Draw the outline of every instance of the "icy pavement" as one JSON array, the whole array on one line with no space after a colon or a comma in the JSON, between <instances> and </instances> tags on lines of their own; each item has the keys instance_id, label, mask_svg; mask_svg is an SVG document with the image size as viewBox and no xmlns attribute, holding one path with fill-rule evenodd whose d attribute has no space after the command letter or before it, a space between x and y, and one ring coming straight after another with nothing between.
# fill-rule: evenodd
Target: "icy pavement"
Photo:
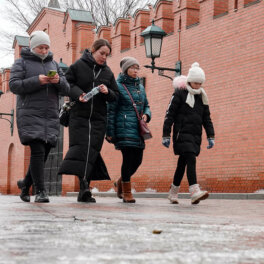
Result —
<instances>
[{"instance_id":1,"label":"icy pavement","mask_svg":"<svg viewBox=\"0 0 264 264\"><path fill-rule=\"evenodd\" d=\"M223 264L227 263L252 264L264 263L264 200L206 200L195 206L190 204L190 200L181 199L179 205L172 205L165 199L138 198L136 204L125 204L117 198L97 197L97 204L76 203L76 197L50 197L51 203L47 204L23 203L18 196L8 196L0 195L0 264L30 264L35 263L84 264L133 264L202 263Z\"/></svg>"}]
</instances>

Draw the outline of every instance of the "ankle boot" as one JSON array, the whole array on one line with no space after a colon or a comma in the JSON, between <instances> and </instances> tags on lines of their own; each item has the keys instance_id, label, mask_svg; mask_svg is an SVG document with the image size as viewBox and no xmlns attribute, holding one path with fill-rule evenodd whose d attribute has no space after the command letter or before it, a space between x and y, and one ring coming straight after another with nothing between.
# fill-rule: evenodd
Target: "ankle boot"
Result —
<instances>
[{"instance_id":1,"label":"ankle boot","mask_svg":"<svg viewBox=\"0 0 264 264\"><path fill-rule=\"evenodd\" d=\"M180 203L178 202L178 198L179 188L181 187L177 186L173 185L175 184L171 184L171 187L169 193L168 198L172 204L176 204Z\"/></svg>"},{"instance_id":2,"label":"ankle boot","mask_svg":"<svg viewBox=\"0 0 264 264\"><path fill-rule=\"evenodd\" d=\"M80 182L80 189L77 199L78 202L81 202L94 203L96 202L95 198L92 197L92 194L88 185L88 183L86 179L83 179L79 178Z\"/></svg>"},{"instance_id":3,"label":"ankle boot","mask_svg":"<svg viewBox=\"0 0 264 264\"><path fill-rule=\"evenodd\" d=\"M20 197L22 201L26 202L30 202L30 198L29 191L30 188L26 187L23 180L18 180L17 183L18 188L22 190L21 191Z\"/></svg>"},{"instance_id":4,"label":"ankle boot","mask_svg":"<svg viewBox=\"0 0 264 264\"><path fill-rule=\"evenodd\" d=\"M122 189L122 185L121 181L122 181L121 177L115 182L114 183L115 188L116 186L117 192L117 197L121 199L123 198Z\"/></svg>"},{"instance_id":5,"label":"ankle boot","mask_svg":"<svg viewBox=\"0 0 264 264\"><path fill-rule=\"evenodd\" d=\"M193 204L197 204L202 200L204 200L208 198L209 197L209 193L206 191L201 191L199 185L200 184L196 184L189 186L189 190L191 195L191 203Z\"/></svg>"},{"instance_id":6,"label":"ankle boot","mask_svg":"<svg viewBox=\"0 0 264 264\"><path fill-rule=\"evenodd\" d=\"M123 202L126 203L135 203L135 200L131 192L131 182L123 182L122 180L123 199Z\"/></svg>"},{"instance_id":7,"label":"ankle boot","mask_svg":"<svg viewBox=\"0 0 264 264\"><path fill-rule=\"evenodd\" d=\"M47 203L51 202L49 200L49 198L45 190L38 190L35 197L35 203Z\"/></svg>"}]
</instances>

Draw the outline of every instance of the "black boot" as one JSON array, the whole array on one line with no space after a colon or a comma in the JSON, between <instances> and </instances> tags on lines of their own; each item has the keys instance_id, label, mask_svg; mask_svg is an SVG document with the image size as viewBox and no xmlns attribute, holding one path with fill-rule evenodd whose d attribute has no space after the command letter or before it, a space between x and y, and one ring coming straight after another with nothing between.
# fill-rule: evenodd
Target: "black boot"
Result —
<instances>
[{"instance_id":1,"label":"black boot","mask_svg":"<svg viewBox=\"0 0 264 264\"><path fill-rule=\"evenodd\" d=\"M23 180L18 180L17 183L18 188L22 190L21 191L20 197L22 201L26 202L30 202L30 198L29 191L30 188L26 187Z\"/></svg>"},{"instance_id":2,"label":"black boot","mask_svg":"<svg viewBox=\"0 0 264 264\"><path fill-rule=\"evenodd\" d=\"M38 203L49 203L49 199L48 195L47 195L45 190L41 190L37 191L35 198L35 202Z\"/></svg>"},{"instance_id":3,"label":"black boot","mask_svg":"<svg viewBox=\"0 0 264 264\"><path fill-rule=\"evenodd\" d=\"M94 203L96 202L95 198L92 197L92 194L88 185L88 183L86 179L83 179L79 178L80 182L80 191L78 195L77 201L79 202Z\"/></svg>"}]
</instances>

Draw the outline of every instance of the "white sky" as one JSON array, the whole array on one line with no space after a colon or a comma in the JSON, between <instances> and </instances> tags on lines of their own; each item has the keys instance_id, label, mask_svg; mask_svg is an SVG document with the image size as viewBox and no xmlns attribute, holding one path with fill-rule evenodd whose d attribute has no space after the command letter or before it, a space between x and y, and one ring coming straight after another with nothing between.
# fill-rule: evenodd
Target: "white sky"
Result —
<instances>
[{"instance_id":1,"label":"white sky","mask_svg":"<svg viewBox=\"0 0 264 264\"><path fill-rule=\"evenodd\" d=\"M6 0L0 0L0 29L2 32L3 28L6 31L11 33L15 35L24 35L27 33L25 32L21 32L21 28L20 30L16 29L16 28L12 22L8 19L6 10L5 9L6 4L7 6ZM7 49L12 50L12 43L8 42L6 42L4 38L1 36L1 32L0 33L0 69L3 68L11 67L14 61L14 56L12 52L5 51L1 48L3 47ZM157 2L156 1L152 0L154 1L149 1L152 2Z\"/></svg>"},{"instance_id":2,"label":"white sky","mask_svg":"<svg viewBox=\"0 0 264 264\"><path fill-rule=\"evenodd\" d=\"M6 6L5 0L0 0L0 30L4 29L17 34L16 30L14 26L10 21L9 22L6 16L5 8L5 4ZM14 61L14 55L12 54L7 54L7 51L2 51L0 48L0 68L2 68L11 67ZM0 46L3 47L10 49L12 49L12 44L4 42L3 41L0 41ZM1 39L1 35L0 37Z\"/></svg>"}]
</instances>

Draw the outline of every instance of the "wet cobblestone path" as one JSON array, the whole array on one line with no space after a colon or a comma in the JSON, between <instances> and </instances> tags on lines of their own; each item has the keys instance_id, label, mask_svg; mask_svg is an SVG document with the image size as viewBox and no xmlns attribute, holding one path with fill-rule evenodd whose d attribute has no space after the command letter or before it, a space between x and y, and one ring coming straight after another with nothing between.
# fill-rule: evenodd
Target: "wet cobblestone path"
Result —
<instances>
[{"instance_id":1,"label":"wet cobblestone path","mask_svg":"<svg viewBox=\"0 0 264 264\"><path fill-rule=\"evenodd\" d=\"M179 206L170 204L167 199L144 198L138 198L136 204L125 204L117 198L104 197L96 197L97 203L93 204L76 203L76 197L50 197L51 203L47 204L23 203L18 196L8 196L0 195L0 264L27 264L37 263L82 264L86 263L93 264L136 264L199 263L203 264L208 263L221 264L226 263L253 264L264 263L264 200L216 200L210 199L202 202L198 205L191 205L189 200L181 198Z\"/></svg>"}]
</instances>

